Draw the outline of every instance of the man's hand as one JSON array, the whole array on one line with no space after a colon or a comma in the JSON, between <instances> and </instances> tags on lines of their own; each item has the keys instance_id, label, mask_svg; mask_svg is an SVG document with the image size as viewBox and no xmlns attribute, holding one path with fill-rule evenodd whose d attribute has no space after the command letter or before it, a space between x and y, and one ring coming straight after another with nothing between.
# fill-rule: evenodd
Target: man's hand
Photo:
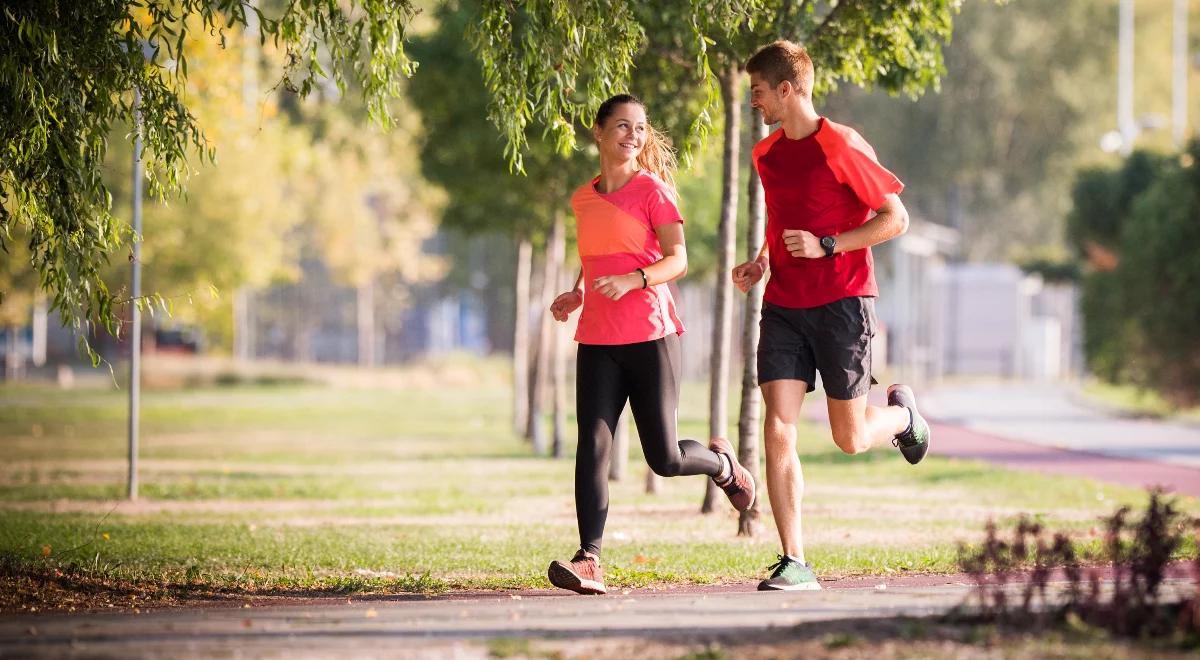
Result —
<instances>
[{"instance_id":1,"label":"man's hand","mask_svg":"<svg viewBox=\"0 0 1200 660\"><path fill-rule=\"evenodd\" d=\"M825 257L825 252L820 243L820 239L810 232L803 230L784 230L783 235L785 248L793 257L814 259Z\"/></svg>"},{"instance_id":2,"label":"man's hand","mask_svg":"<svg viewBox=\"0 0 1200 660\"><path fill-rule=\"evenodd\" d=\"M623 275L601 276L594 280L593 288L602 295L615 301L619 299L629 291L642 288L643 280L641 274L635 272Z\"/></svg>"},{"instance_id":3,"label":"man's hand","mask_svg":"<svg viewBox=\"0 0 1200 660\"><path fill-rule=\"evenodd\" d=\"M766 260L761 258L753 261L743 263L735 267L732 272L732 276L733 282L741 292L745 293L757 283L764 276L766 269Z\"/></svg>"},{"instance_id":4,"label":"man's hand","mask_svg":"<svg viewBox=\"0 0 1200 660\"><path fill-rule=\"evenodd\" d=\"M570 313L581 306L583 301L582 294L578 289L559 294L550 306L550 310L555 320L562 322L566 321Z\"/></svg>"}]
</instances>

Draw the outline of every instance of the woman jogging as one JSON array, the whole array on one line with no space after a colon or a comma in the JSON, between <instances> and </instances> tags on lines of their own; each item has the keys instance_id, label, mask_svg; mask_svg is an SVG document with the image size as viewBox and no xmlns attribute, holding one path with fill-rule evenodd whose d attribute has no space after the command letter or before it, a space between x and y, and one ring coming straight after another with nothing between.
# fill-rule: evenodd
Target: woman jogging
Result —
<instances>
[{"instance_id":1,"label":"woman jogging","mask_svg":"<svg viewBox=\"0 0 1200 660\"><path fill-rule=\"evenodd\" d=\"M664 139L647 121L644 105L633 95L617 95L604 102L597 111L593 131L600 155L600 174L574 191L571 202L577 225L577 242L582 269L573 289L558 296L549 309L557 321L565 321L570 313L583 306L575 338L578 343L576 412L579 430L574 491L581 547L569 562L553 561L547 573L553 585L587 595L606 592L600 558L602 538L609 505L607 479L613 436L619 417L628 399L648 464L655 473L667 477L704 474L712 477L739 511L751 507L755 497L753 477L734 458L731 445L722 438L713 439L708 448L692 439L677 440L676 425L680 375L680 335L684 330L667 283L684 276L687 267L682 218L676 205L673 181L674 155Z\"/></svg>"}]
</instances>

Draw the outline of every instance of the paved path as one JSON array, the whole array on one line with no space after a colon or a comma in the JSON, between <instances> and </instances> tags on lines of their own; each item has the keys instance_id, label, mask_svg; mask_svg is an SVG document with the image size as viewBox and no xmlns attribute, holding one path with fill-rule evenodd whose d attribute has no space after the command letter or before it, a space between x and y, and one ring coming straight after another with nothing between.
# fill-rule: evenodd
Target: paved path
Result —
<instances>
[{"instance_id":1,"label":"paved path","mask_svg":"<svg viewBox=\"0 0 1200 660\"><path fill-rule=\"evenodd\" d=\"M69 653L93 656L164 655L227 655L232 651L252 657L261 655L338 654L353 644L354 655L407 653L477 657L485 654L487 641L507 637L561 637L568 636L647 637L698 632L708 635L794 626L801 623L844 619L936 615L964 601L970 587L960 584L918 587L831 589L819 592L759 594L752 584L717 593L653 593L642 591L598 597L581 597L548 592L518 596L474 596L298 606L175 610L136 614L18 616L0 619L0 656L59 656Z\"/></svg>"},{"instance_id":2,"label":"paved path","mask_svg":"<svg viewBox=\"0 0 1200 660\"><path fill-rule=\"evenodd\" d=\"M1200 469L1200 427L1175 422L1119 417L1080 402L1080 398L1069 385L1005 383L967 384L937 389L927 394L921 403L931 416L943 422L1000 437L1064 449L1093 452L1120 458L1147 460Z\"/></svg>"},{"instance_id":3,"label":"paved path","mask_svg":"<svg viewBox=\"0 0 1200 660\"><path fill-rule=\"evenodd\" d=\"M961 576L903 575L841 580L818 592L756 592L753 584L701 587L685 585L656 592L648 589L625 590L598 597L581 597L551 589L511 594L493 592L439 596L380 597L373 600L323 600L280 606L258 598L245 607L223 606L140 612L0 616L0 657L332 657L489 657L496 640L516 638L567 641L584 637L581 643L567 646L585 657L598 640L629 639L634 649L655 639L699 643L720 638L746 641L816 623L940 615L961 604L970 603L972 587ZM1163 587L1165 597L1180 598L1192 595L1191 566L1172 564ZM600 654L629 657L625 652Z\"/></svg>"},{"instance_id":4,"label":"paved path","mask_svg":"<svg viewBox=\"0 0 1200 660\"><path fill-rule=\"evenodd\" d=\"M1200 428L1183 424L1123 418L1079 403L1069 385L1036 385L1013 382L992 383L963 383L917 393L919 404L934 430L932 453L943 456L983 460L1018 469L1085 477L1143 488L1161 486L1175 493L1200 497ZM823 398L818 394L805 401L805 416L818 421L828 420ZM884 388L872 391L873 403L884 403Z\"/></svg>"}]
</instances>

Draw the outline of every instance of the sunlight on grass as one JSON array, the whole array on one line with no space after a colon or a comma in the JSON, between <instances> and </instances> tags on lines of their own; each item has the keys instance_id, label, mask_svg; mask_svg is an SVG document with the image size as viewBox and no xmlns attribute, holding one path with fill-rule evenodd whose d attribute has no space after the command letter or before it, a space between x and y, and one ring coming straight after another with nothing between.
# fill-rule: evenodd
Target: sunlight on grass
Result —
<instances>
[{"instance_id":1,"label":"sunlight on grass","mask_svg":"<svg viewBox=\"0 0 1200 660\"><path fill-rule=\"evenodd\" d=\"M545 564L570 555L577 543L573 503L573 459L536 458L510 428L508 395L500 378L467 388L340 389L309 384L254 385L146 392L140 501L125 503L125 392L4 386L0 420L0 555L10 565L78 569L119 579L242 589L310 588L339 592L439 591L443 589L545 587ZM1095 537L1098 517L1123 504L1142 504L1143 493L1084 480L1020 473L934 456L915 469L890 450L849 458L832 447L826 429L805 427L799 443L806 481L805 528L808 556L823 576L953 570L957 542L978 540L988 518L1002 523L1028 512L1050 527L1075 532L1084 543ZM664 480L655 496L644 493L644 468L635 438L630 479L612 485L605 553L609 584L620 589L669 582L705 583L756 580L774 560L779 545L768 510L754 538L736 537L736 514L725 505L715 515L698 515L705 479L697 477ZM703 434L705 385L691 382L685 387L680 420L683 434ZM1184 509L1197 512L1196 500L1186 499Z\"/></svg>"}]
</instances>

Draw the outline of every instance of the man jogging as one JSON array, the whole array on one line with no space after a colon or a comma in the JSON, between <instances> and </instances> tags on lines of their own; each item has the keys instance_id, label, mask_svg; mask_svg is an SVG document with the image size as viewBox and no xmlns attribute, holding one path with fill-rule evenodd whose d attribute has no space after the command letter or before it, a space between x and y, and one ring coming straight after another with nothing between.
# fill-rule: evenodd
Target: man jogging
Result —
<instances>
[{"instance_id":1,"label":"man jogging","mask_svg":"<svg viewBox=\"0 0 1200 660\"><path fill-rule=\"evenodd\" d=\"M889 386L887 407L867 405L867 395L871 384L871 341L875 331L874 299L878 293L870 248L904 233L909 217L898 196L904 185L878 162L871 146L855 131L818 115L812 103L813 64L804 47L782 39L762 48L746 62L751 82L751 104L761 112L764 122L781 126L755 146L752 159L763 185L768 217L766 241L756 259L733 268L733 282L745 293L768 272L757 357L759 379L766 407L765 432L768 495L784 551L769 578L760 583L759 590L797 590L821 588L804 557L800 519L803 480L796 450L796 425L805 393L813 391L817 372L821 373L834 443L847 454L858 454L889 440L912 465L918 463L928 451L930 432L907 385Z\"/></svg>"}]
</instances>

